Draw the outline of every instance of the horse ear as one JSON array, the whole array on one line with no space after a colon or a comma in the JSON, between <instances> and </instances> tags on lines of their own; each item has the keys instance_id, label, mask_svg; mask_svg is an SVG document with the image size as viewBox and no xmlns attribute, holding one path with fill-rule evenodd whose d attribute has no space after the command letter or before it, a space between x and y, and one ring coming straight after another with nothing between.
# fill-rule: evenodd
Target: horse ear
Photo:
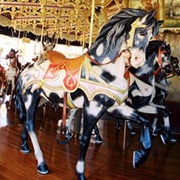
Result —
<instances>
[{"instance_id":1,"label":"horse ear","mask_svg":"<svg viewBox=\"0 0 180 180\"><path fill-rule=\"evenodd\" d=\"M169 48L169 52L171 55L171 48L169 43L167 46L168 50Z\"/></svg>"},{"instance_id":2,"label":"horse ear","mask_svg":"<svg viewBox=\"0 0 180 180\"><path fill-rule=\"evenodd\" d=\"M56 38L55 37L56 33L55 31L52 37L52 41L54 48L56 44Z\"/></svg>"},{"instance_id":3,"label":"horse ear","mask_svg":"<svg viewBox=\"0 0 180 180\"><path fill-rule=\"evenodd\" d=\"M143 17L142 17L141 22L143 25L143 23L148 21L154 16L155 12L155 10L153 10L149 12Z\"/></svg>"},{"instance_id":4,"label":"horse ear","mask_svg":"<svg viewBox=\"0 0 180 180\"><path fill-rule=\"evenodd\" d=\"M158 23L159 27L160 26L164 23L164 20L159 20Z\"/></svg>"},{"instance_id":5,"label":"horse ear","mask_svg":"<svg viewBox=\"0 0 180 180\"><path fill-rule=\"evenodd\" d=\"M146 21L148 21L154 16L155 12L155 10L150 11L149 13L147 13L146 17Z\"/></svg>"},{"instance_id":6,"label":"horse ear","mask_svg":"<svg viewBox=\"0 0 180 180\"><path fill-rule=\"evenodd\" d=\"M56 32L55 31L52 37L52 40L56 40L55 39Z\"/></svg>"}]
</instances>

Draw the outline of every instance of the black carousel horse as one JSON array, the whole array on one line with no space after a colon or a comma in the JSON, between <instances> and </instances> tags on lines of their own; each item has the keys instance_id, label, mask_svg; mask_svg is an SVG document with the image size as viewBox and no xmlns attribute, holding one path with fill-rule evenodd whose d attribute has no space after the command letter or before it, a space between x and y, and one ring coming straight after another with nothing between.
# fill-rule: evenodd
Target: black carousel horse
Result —
<instances>
[{"instance_id":1,"label":"black carousel horse","mask_svg":"<svg viewBox=\"0 0 180 180\"><path fill-rule=\"evenodd\" d=\"M29 133L33 145L35 156L38 162L37 171L42 174L47 174L49 171L46 163L36 135L34 125L34 116L40 101L43 97L48 101L63 106L63 99L66 97L70 108L83 108L83 130L80 141L80 149L78 161L76 165L76 172L79 179L85 179L84 168L86 154L90 141L91 133L98 121L106 111L119 118L128 119L142 124L142 131L140 140L142 144L142 149L134 151L133 164L135 168L141 165L147 158L151 149L151 141L149 127L149 121L145 115L126 105L124 102L128 94L128 84L124 76L126 64L130 64L137 68L143 64L145 60L146 47L147 47L150 39L157 34L162 21L158 21L153 17L154 11L148 12L141 10L127 8L122 10L111 18L108 23L103 26L96 40L92 45L88 52L78 58L68 59L60 53L56 51L48 51L46 60L39 61L28 67L20 74L17 85L16 92L16 107L19 112L19 116L24 122L24 126L22 134L22 142L21 151L27 153L29 152L27 137ZM67 93L67 96L63 95Z\"/></svg>"}]
</instances>

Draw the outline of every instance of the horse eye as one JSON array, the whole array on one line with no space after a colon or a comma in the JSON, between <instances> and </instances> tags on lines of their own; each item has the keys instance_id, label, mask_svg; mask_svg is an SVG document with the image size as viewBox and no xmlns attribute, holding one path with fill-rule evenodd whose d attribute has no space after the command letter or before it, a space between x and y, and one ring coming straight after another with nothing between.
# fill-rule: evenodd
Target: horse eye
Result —
<instances>
[{"instance_id":1,"label":"horse eye","mask_svg":"<svg viewBox=\"0 0 180 180\"><path fill-rule=\"evenodd\" d=\"M143 30L145 31L140 31L140 35L143 36L147 35L147 31Z\"/></svg>"}]
</instances>

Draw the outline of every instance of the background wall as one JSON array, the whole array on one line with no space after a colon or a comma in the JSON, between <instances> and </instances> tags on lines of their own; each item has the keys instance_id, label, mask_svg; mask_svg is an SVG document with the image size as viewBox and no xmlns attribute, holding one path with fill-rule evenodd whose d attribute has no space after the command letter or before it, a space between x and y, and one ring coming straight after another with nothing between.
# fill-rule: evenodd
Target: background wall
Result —
<instances>
[{"instance_id":1,"label":"background wall","mask_svg":"<svg viewBox=\"0 0 180 180\"><path fill-rule=\"evenodd\" d=\"M165 41L170 44L171 48L171 54L176 57L178 57L179 61L180 61L180 34L171 32L169 31L165 32L164 33ZM168 80L169 84L169 94L167 100L170 101L176 102L180 102L180 76L175 76L177 77L174 77ZM179 64L180 67L180 62Z\"/></svg>"}]
</instances>

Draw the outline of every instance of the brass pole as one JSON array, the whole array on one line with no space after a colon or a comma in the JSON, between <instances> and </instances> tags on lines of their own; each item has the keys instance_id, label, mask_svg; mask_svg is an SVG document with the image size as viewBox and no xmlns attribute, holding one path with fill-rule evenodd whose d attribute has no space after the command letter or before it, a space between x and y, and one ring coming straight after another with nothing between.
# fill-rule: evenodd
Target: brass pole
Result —
<instances>
[{"instance_id":1,"label":"brass pole","mask_svg":"<svg viewBox=\"0 0 180 180\"><path fill-rule=\"evenodd\" d=\"M92 41L93 25L94 16L95 6L95 0L92 0L92 4L91 15L90 30L89 41L89 48L90 48Z\"/></svg>"}]
</instances>

